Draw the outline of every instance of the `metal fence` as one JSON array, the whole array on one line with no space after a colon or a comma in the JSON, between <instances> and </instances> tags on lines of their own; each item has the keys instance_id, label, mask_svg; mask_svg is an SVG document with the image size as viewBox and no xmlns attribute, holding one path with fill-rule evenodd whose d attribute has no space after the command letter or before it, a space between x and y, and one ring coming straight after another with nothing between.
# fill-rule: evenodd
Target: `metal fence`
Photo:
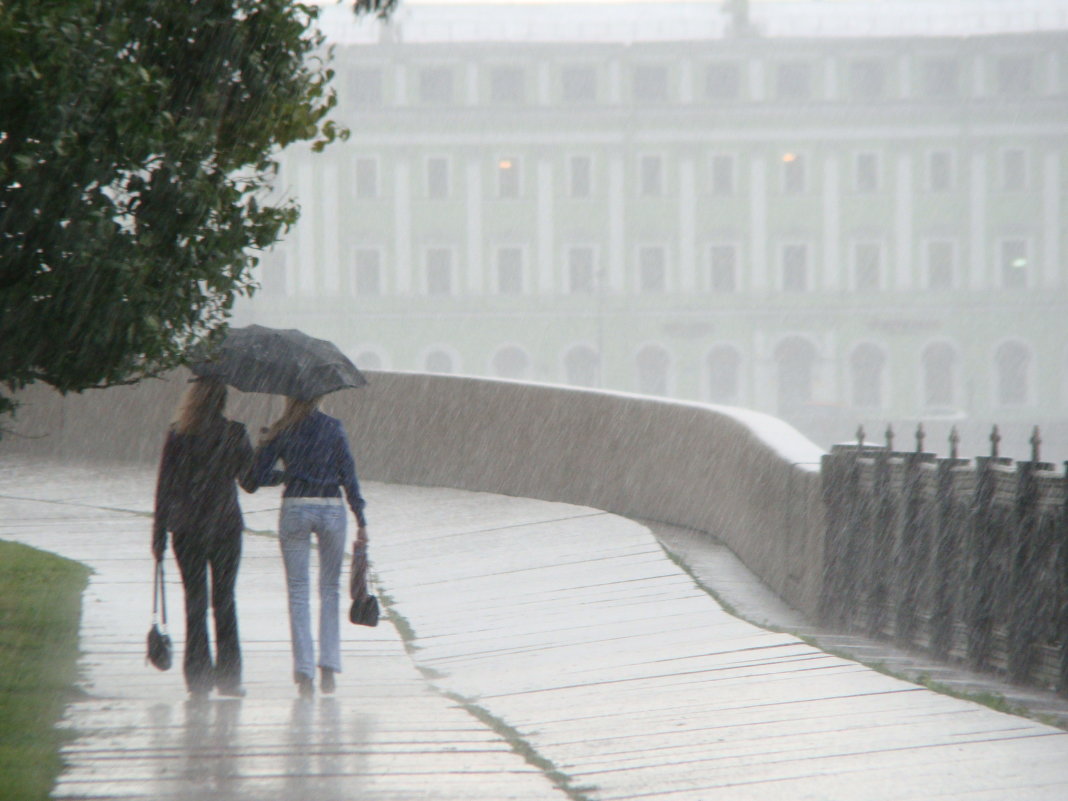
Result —
<instances>
[{"instance_id":1,"label":"metal fence","mask_svg":"<svg viewBox=\"0 0 1068 801\"><path fill-rule=\"evenodd\" d=\"M926 650L935 658L963 663L974 669L1001 673L1013 682L1040 686L1068 693L1068 466L1040 461L1040 435L1034 429L1031 461L1015 461L998 456L999 432L993 428L989 457L958 458L956 432L950 433L948 458L925 451L923 426L918 427L914 451L894 450L892 429L887 429L885 446L865 444L863 430L858 431L857 444L835 446L823 459L822 472L827 524L821 614L824 623Z\"/></svg>"}]
</instances>

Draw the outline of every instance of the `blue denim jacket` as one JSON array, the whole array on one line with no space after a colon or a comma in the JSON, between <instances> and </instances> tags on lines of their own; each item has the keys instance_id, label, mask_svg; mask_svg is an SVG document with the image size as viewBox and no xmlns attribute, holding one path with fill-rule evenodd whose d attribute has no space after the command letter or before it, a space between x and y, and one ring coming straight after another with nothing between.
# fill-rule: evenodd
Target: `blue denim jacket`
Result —
<instances>
[{"instance_id":1,"label":"blue denim jacket","mask_svg":"<svg viewBox=\"0 0 1068 801\"><path fill-rule=\"evenodd\" d=\"M256 450L251 480L259 486L272 486L285 482L284 497L340 497L340 488L344 488L348 503L361 527L366 525L364 514L365 501L361 496L354 462L341 421L316 410L299 423L281 432L272 440ZM280 458L286 468L281 473L273 468Z\"/></svg>"}]
</instances>

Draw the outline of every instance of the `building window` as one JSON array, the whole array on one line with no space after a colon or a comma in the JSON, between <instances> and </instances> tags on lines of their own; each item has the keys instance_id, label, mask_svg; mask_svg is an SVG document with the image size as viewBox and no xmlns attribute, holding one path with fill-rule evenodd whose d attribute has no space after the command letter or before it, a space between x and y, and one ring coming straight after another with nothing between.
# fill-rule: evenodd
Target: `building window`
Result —
<instances>
[{"instance_id":1,"label":"building window","mask_svg":"<svg viewBox=\"0 0 1068 801\"><path fill-rule=\"evenodd\" d=\"M565 374L567 383L574 386L589 387L596 387L600 385L600 359L596 351L589 346L582 345L571 348L564 357Z\"/></svg>"},{"instance_id":2,"label":"building window","mask_svg":"<svg viewBox=\"0 0 1068 801\"><path fill-rule=\"evenodd\" d=\"M670 361L668 354L661 346L649 345L641 349L636 358L638 392L642 394L661 396L667 395L668 390L668 376Z\"/></svg>"},{"instance_id":3,"label":"building window","mask_svg":"<svg viewBox=\"0 0 1068 801\"><path fill-rule=\"evenodd\" d=\"M447 295L452 293L452 254L450 250L442 248L431 248L426 253L426 283L428 295Z\"/></svg>"},{"instance_id":4,"label":"building window","mask_svg":"<svg viewBox=\"0 0 1068 801\"><path fill-rule=\"evenodd\" d=\"M593 66L574 66L563 68L560 73L562 98L567 103L592 103L596 101L596 72Z\"/></svg>"},{"instance_id":5,"label":"building window","mask_svg":"<svg viewBox=\"0 0 1068 801\"><path fill-rule=\"evenodd\" d=\"M738 353L732 346L717 346L711 349L706 358L706 365L708 380L708 397L711 402L721 404L737 404L740 397L740 383L741 359Z\"/></svg>"},{"instance_id":6,"label":"building window","mask_svg":"<svg viewBox=\"0 0 1068 801\"><path fill-rule=\"evenodd\" d=\"M444 374L450 374L454 372L454 361L452 355L445 351L440 349L429 352L426 356L424 363L425 372Z\"/></svg>"},{"instance_id":7,"label":"building window","mask_svg":"<svg viewBox=\"0 0 1068 801\"><path fill-rule=\"evenodd\" d=\"M582 246L570 247L567 252L568 274L568 283L569 291L573 294L588 294L593 293L595 287L594 282L594 253L591 247Z\"/></svg>"},{"instance_id":8,"label":"building window","mask_svg":"<svg viewBox=\"0 0 1068 801\"><path fill-rule=\"evenodd\" d=\"M943 192L950 191L953 186L953 159L951 151L940 150L929 152L927 162L928 167L927 174L927 185L929 190L933 192Z\"/></svg>"},{"instance_id":9,"label":"building window","mask_svg":"<svg viewBox=\"0 0 1068 801\"><path fill-rule=\"evenodd\" d=\"M955 265L956 255L954 243L948 240L932 240L927 243L926 251L927 263L927 287L936 290L944 290L953 289L955 282Z\"/></svg>"},{"instance_id":10,"label":"building window","mask_svg":"<svg viewBox=\"0 0 1068 801\"><path fill-rule=\"evenodd\" d=\"M520 164L518 159L514 157L500 158L497 164L498 198L518 198L520 194Z\"/></svg>"},{"instance_id":11,"label":"building window","mask_svg":"<svg viewBox=\"0 0 1068 801\"><path fill-rule=\"evenodd\" d=\"M853 251L854 271L854 288L859 292L875 292L881 289L882 281L881 248L879 244L868 242L855 243Z\"/></svg>"},{"instance_id":12,"label":"building window","mask_svg":"<svg viewBox=\"0 0 1068 801\"><path fill-rule=\"evenodd\" d=\"M666 67L654 65L639 65L634 68L632 76L633 82L633 95L635 102L662 103L668 101L668 73Z\"/></svg>"},{"instance_id":13,"label":"building window","mask_svg":"<svg viewBox=\"0 0 1068 801\"><path fill-rule=\"evenodd\" d=\"M1004 406L1022 405L1028 403L1029 391L1030 354L1026 346L1018 342L1006 342L998 347L995 357L997 380L997 393L999 405Z\"/></svg>"},{"instance_id":14,"label":"building window","mask_svg":"<svg viewBox=\"0 0 1068 801\"><path fill-rule=\"evenodd\" d=\"M449 196L449 166L448 159L444 157L431 157L426 160L426 179L427 197L431 199L443 199Z\"/></svg>"},{"instance_id":15,"label":"building window","mask_svg":"<svg viewBox=\"0 0 1068 801\"><path fill-rule=\"evenodd\" d=\"M1001 151L1001 187L1003 191L1023 191L1027 186L1026 154L1024 150L1014 148Z\"/></svg>"},{"instance_id":16,"label":"building window","mask_svg":"<svg viewBox=\"0 0 1068 801\"><path fill-rule=\"evenodd\" d=\"M354 105L363 108L373 108L380 107L383 102L382 84L383 76L381 68L353 68L348 74L349 80L349 94Z\"/></svg>"},{"instance_id":17,"label":"building window","mask_svg":"<svg viewBox=\"0 0 1068 801\"><path fill-rule=\"evenodd\" d=\"M526 352L517 346L507 346L496 352L491 361L491 368L494 375L504 378L517 379L528 378L530 371L530 359Z\"/></svg>"},{"instance_id":18,"label":"building window","mask_svg":"<svg viewBox=\"0 0 1068 801\"><path fill-rule=\"evenodd\" d=\"M660 196L664 193L663 176L663 157L652 155L641 156L639 163L639 191L642 196Z\"/></svg>"},{"instance_id":19,"label":"building window","mask_svg":"<svg viewBox=\"0 0 1068 801\"><path fill-rule=\"evenodd\" d=\"M381 260L380 251L373 249L358 249L355 253L355 283L354 290L357 295L372 296L381 294Z\"/></svg>"},{"instance_id":20,"label":"building window","mask_svg":"<svg viewBox=\"0 0 1068 801\"><path fill-rule=\"evenodd\" d=\"M737 291L737 246L730 244L714 244L709 247L710 287L714 293L731 293Z\"/></svg>"},{"instance_id":21,"label":"building window","mask_svg":"<svg viewBox=\"0 0 1068 801\"><path fill-rule=\"evenodd\" d=\"M592 159L587 156L571 156L568 162L569 167L568 176L568 192L570 197L578 199L589 198L592 194Z\"/></svg>"},{"instance_id":22,"label":"building window","mask_svg":"<svg viewBox=\"0 0 1068 801\"><path fill-rule=\"evenodd\" d=\"M1006 289L1025 289L1028 285L1029 263L1027 241L1020 239L1010 239L1001 241L999 255L1002 287Z\"/></svg>"},{"instance_id":23,"label":"building window","mask_svg":"<svg viewBox=\"0 0 1068 801\"><path fill-rule=\"evenodd\" d=\"M781 260L782 289L787 292L803 292L808 288L807 273L807 246L803 244L789 244L782 247Z\"/></svg>"},{"instance_id":24,"label":"building window","mask_svg":"<svg viewBox=\"0 0 1068 801\"><path fill-rule=\"evenodd\" d=\"M804 155L792 152L788 152L782 155L782 183L784 194L800 194L806 192L806 167Z\"/></svg>"},{"instance_id":25,"label":"building window","mask_svg":"<svg viewBox=\"0 0 1068 801\"><path fill-rule=\"evenodd\" d=\"M741 72L738 64L729 62L719 62L708 65L706 72L705 94L709 100L738 100L741 94Z\"/></svg>"},{"instance_id":26,"label":"building window","mask_svg":"<svg viewBox=\"0 0 1068 801\"><path fill-rule=\"evenodd\" d=\"M384 363L382 356L377 352L368 350L358 353L354 361L359 368L365 370L378 370L383 369Z\"/></svg>"},{"instance_id":27,"label":"building window","mask_svg":"<svg viewBox=\"0 0 1068 801\"><path fill-rule=\"evenodd\" d=\"M665 249L660 246L644 246L639 249L639 290L643 293L663 293L666 288L666 260Z\"/></svg>"},{"instance_id":28,"label":"building window","mask_svg":"<svg viewBox=\"0 0 1068 801\"><path fill-rule=\"evenodd\" d=\"M429 67L419 71L418 96L420 103L427 104L451 104L454 99L454 82L453 69L446 67Z\"/></svg>"},{"instance_id":29,"label":"building window","mask_svg":"<svg viewBox=\"0 0 1068 801\"><path fill-rule=\"evenodd\" d=\"M812 98L812 73L811 66L804 62L790 62L778 65L776 76L776 98L783 100L807 100Z\"/></svg>"},{"instance_id":30,"label":"building window","mask_svg":"<svg viewBox=\"0 0 1068 801\"><path fill-rule=\"evenodd\" d=\"M511 247L497 249L497 275L498 293L503 294L521 294L523 290L523 254L521 248Z\"/></svg>"},{"instance_id":31,"label":"building window","mask_svg":"<svg viewBox=\"0 0 1068 801\"><path fill-rule=\"evenodd\" d=\"M288 261L286 252L276 249L263 254L260 264L260 279L262 283L262 290L265 295L271 296L284 297L288 295L287 286Z\"/></svg>"},{"instance_id":32,"label":"building window","mask_svg":"<svg viewBox=\"0 0 1068 801\"><path fill-rule=\"evenodd\" d=\"M996 88L999 95L1009 98L1014 98L1030 94L1033 90L1033 66L1031 58L1027 56L1011 56L1000 58L997 63L996 80Z\"/></svg>"},{"instance_id":33,"label":"building window","mask_svg":"<svg viewBox=\"0 0 1068 801\"><path fill-rule=\"evenodd\" d=\"M855 162L854 187L857 193L876 193L879 188L879 159L876 153L865 152L856 154Z\"/></svg>"},{"instance_id":34,"label":"building window","mask_svg":"<svg viewBox=\"0 0 1068 801\"><path fill-rule=\"evenodd\" d=\"M378 197L378 161L374 158L362 157L355 160L355 194L358 199L373 199Z\"/></svg>"},{"instance_id":35,"label":"building window","mask_svg":"<svg viewBox=\"0 0 1068 801\"><path fill-rule=\"evenodd\" d=\"M735 175L735 157L731 155L717 154L712 156L711 163L711 191L714 196L727 196L732 195L736 192Z\"/></svg>"},{"instance_id":36,"label":"building window","mask_svg":"<svg viewBox=\"0 0 1068 801\"><path fill-rule=\"evenodd\" d=\"M885 94L885 72L884 65L878 61L865 60L852 63L850 67L850 92L852 97L858 99L879 99Z\"/></svg>"},{"instance_id":37,"label":"building window","mask_svg":"<svg viewBox=\"0 0 1068 801\"><path fill-rule=\"evenodd\" d=\"M860 408L880 408L883 404L883 377L886 358L882 350L868 342L857 347L853 352L850 359L850 366L852 397L852 406Z\"/></svg>"},{"instance_id":38,"label":"building window","mask_svg":"<svg viewBox=\"0 0 1068 801\"><path fill-rule=\"evenodd\" d=\"M923 374L923 395L924 405L929 409L951 410L955 405L956 367L956 355L952 347L945 343L935 343L925 349L922 356Z\"/></svg>"},{"instance_id":39,"label":"building window","mask_svg":"<svg viewBox=\"0 0 1068 801\"><path fill-rule=\"evenodd\" d=\"M946 98L958 96L959 90L959 66L955 60L948 58L938 58L925 61L921 64L919 86L922 96L929 98Z\"/></svg>"},{"instance_id":40,"label":"building window","mask_svg":"<svg viewBox=\"0 0 1068 801\"><path fill-rule=\"evenodd\" d=\"M801 411L812 403L816 360L817 354L813 345L805 339L798 337L792 337L781 342L774 351L777 373L777 403L779 415L790 416Z\"/></svg>"},{"instance_id":41,"label":"building window","mask_svg":"<svg viewBox=\"0 0 1068 801\"><path fill-rule=\"evenodd\" d=\"M515 67L497 67L490 70L490 101L494 104L505 105L522 104L525 100L525 86L523 69Z\"/></svg>"}]
</instances>

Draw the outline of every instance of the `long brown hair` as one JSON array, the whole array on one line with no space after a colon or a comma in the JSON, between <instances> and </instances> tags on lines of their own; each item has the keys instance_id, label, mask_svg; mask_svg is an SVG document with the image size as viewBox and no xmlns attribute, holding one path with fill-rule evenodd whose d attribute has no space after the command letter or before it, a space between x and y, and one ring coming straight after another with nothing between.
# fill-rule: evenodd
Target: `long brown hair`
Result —
<instances>
[{"instance_id":1,"label":"long brown hair","mask_svg":"<svg viewBox=\"0 0 1068 801\"><path fill-rule=\"evenodd\" d=\"M222 418L227 396L226 385L216 379L208 378L199 378L191 383L180 401L172 423L173 429L178 433L187 434L200 432L213 422Z\"/></svg>"},{"instance_id":2,"label":"long brown hair","mask_svg":"<svg viewBox=\"0 0 1068 801\"><path fill-rule=\"evenodd\" d=\"M271 425L263 437L263 441L271 441L283 431L299 423L306 418L319 407L321 396L308 400L304 400L293 397L286 397L286 406L280 418Z\"/></svg>"}]
</instances>

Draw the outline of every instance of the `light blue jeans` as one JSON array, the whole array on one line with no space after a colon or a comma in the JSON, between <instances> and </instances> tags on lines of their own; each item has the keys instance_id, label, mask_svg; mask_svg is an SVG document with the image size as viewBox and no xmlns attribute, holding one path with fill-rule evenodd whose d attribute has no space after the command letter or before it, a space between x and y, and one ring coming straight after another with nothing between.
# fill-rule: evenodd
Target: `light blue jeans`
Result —
<instances>
[{"instance_id":1,"label":"light blue jeans","mask_svg":"<svg viewBox=\"0 0 1068 801\"><path fill-rule=\"evenodd\" d=\"M314 678L315 659L311 628L309 570L310 539L312 533L317 535L319 558L319 666L340 672L339 589L340 575L345 549L347 517L342 499L315 499L285 498L283 502L279 527L280 542L287 582L291 637L295 672Z\"/></svg>"}]
</instances>

